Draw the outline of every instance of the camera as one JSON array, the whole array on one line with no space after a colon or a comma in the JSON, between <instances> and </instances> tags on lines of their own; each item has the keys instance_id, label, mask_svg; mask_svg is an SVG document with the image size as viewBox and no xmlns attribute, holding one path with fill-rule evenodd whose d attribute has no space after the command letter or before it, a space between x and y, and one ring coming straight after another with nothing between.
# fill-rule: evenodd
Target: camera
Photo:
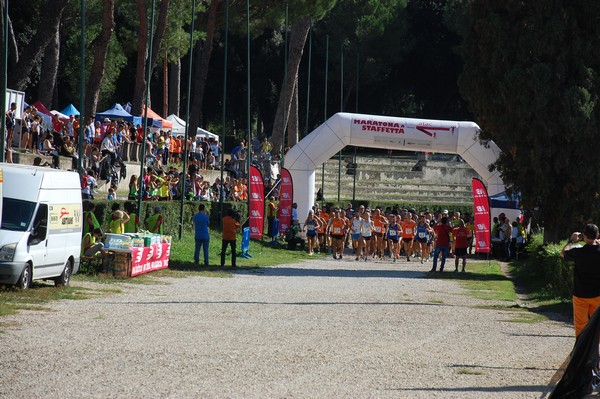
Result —
<instances>
[{"instance_id":1,"label":"camera","mask_svg":"<svg viewBox=\"0 0 600 399\"><path fill-rule=\"evenodd\" d=\"M578 235L578 240L583 240L583 235L584 234L580 233Z\"/></svg>"}]
</instances>

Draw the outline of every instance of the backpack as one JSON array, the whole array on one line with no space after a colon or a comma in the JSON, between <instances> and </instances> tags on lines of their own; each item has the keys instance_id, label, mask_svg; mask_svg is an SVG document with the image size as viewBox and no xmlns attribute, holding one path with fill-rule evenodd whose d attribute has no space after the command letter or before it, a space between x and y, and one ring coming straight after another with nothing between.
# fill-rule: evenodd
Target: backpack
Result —
<instances>
[{"instance_id":1,"label":"backpack","mask_svg":"<svg viewBox=\"0 0 600 399\"><path fill-rule=\"evenodd\" d=\"M81 188L82 190L86 188L88 185L88 177L87 175L83 175L81 179Z\"/></svg>"}]
</instances>

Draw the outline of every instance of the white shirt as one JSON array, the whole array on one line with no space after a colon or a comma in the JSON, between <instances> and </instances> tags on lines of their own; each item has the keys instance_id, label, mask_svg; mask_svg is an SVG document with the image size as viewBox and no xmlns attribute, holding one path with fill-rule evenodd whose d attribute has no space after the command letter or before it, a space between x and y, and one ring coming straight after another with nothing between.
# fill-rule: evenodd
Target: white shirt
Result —
<instances>
[{"instance_id":1,"label":"white shirt","mask_svg":"<svg viewBox=\"0 0 600 399\"><path fill-rule=\"evenodd\" d=\"M372 222L369 220L363 220L360 227L360 231L362 236L366 237L370 237L372 234Z\"/></svg>"}]
</instances>

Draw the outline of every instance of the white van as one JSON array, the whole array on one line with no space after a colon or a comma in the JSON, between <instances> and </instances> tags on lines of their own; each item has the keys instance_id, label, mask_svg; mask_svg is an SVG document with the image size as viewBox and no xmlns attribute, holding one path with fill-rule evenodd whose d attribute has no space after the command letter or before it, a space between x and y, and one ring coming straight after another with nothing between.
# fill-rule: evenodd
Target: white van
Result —
<instances>
[{"instance_id":1,"label":"white van","mask_svg":"<svg viewBox=\"0 0 600 399\"><path fill-rule=\"evenodd\" d=\"M0 284L16 285L26 290L34 279L53 279L57 286L68 285L72 274L79 270L82 234L82 205L80 179L78 173L47 168L12 164L0 163L0 209Z\"/></svg>"}]
</instances>

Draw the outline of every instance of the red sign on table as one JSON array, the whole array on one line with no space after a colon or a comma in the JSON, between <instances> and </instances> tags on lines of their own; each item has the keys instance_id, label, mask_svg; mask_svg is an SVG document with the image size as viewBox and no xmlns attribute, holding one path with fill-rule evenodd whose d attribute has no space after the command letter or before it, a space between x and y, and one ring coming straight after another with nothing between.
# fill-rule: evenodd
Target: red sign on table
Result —
<instances>
[{"instance_id":1,"label":"red sign on table","mask_svg":"<svg viewBox=\"0 0 600 399\"><path fill-rule=\"evenodd\" d=\"M131 248L131 277L157 270L168 268L168 264L170 253L170 249L171 245L168 243L161 243L159 244L152 244L148 247L135 247Z\"/></svg>"}]
</instances>

